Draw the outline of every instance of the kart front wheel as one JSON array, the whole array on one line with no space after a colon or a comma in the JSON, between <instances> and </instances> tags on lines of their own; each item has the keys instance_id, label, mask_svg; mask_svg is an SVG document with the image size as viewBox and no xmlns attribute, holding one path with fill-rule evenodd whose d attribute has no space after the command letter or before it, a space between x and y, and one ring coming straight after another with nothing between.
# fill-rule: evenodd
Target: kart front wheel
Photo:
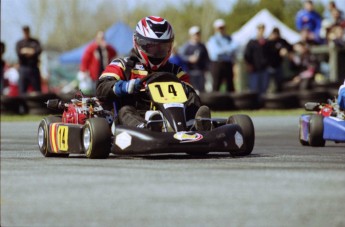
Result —
<instances>
[{"instance_id":1,"label":"kart front wheel","mask_svg":"<svg viewBox=\"0 0 345 227\"><path fill-rule=\"evenodd\" d=\"M38 145L41 153L42 153L44 157L67 157L70 155L67 153L53 153L50 151L49 142L49 124L61 122L61 117L55 116L49 116L41 120L40 124L39 124L37 137L38 141Z\"/></svg>"},{"instance_id":2,"label":"kart front wheel","mask_svg":"<svg viewBox=\"0 0 345 227\"><path fill-rule=\"evenodd\" d=\"M85 153L87 158L94 159L104 159L108 157L111 149L111 131L108 122L103 118L92 118L87 120L83 128L82 138L82 142Z\"/></svg>"},{"instance_id":3,"label":"kart front wheel","mask_svg":"<svg viewBox=\"0 0 345 227\"><path fill-rule=\"evenodd\" d=\"M241 149L236 151L230 151L231 155L238 156L245 156L251 154L252 151L254 146L255 140L255 132L253 123L250 117L246 115L233 115L228 118L227 123L228 124L236 124L240 126L242 130L242 134L243 136L244 142Z\"/></svg>"},{"instance_id":4,"label":"kart front wheel","mask_svg":"<svg viewBox=\"0 0 345 227\"><path fill-rule=\"evenodd\" d=\"M309 142L310 146L317 147L324 147L325 145L325 141L323 138L323 131L324 127L323 126L323 117L324 116L315 114L311 116L309 124Z\"/></svg>"},{"instance_id":5,"label":"kart front wheel","mask_svg":"<svg viewBox=\"0 0 345 227\"><path fill-rule=\"evenodd\" d=\"M309 142L302 139L303 130L302 127L302 118L300 118L299 123L299 141L301 145L305 146L309 146Z\"/></svg>"}]
</instances>

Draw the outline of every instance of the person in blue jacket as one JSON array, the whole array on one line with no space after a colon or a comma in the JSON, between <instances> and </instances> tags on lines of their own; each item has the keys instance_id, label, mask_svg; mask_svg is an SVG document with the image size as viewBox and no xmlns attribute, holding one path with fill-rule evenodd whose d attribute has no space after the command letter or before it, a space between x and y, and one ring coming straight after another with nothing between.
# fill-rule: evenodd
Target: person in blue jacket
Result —
<instances>
[{"instance_id":1,"label":"person in blue jacket","mask_svg":"<svg viewBox=\"0 0 345 227\"><path fill-rule=\"evenodd\" d=\"M226 91L231 92L235 91L233 79L234 77L233 66L236 59L235 59L239 46L226 31L226 22L222 19L218 19L213 22L214 31L215 31L214 35L210 37L206 45L211 63L210 68L211 73L213 77L213 91L219 91L223 80L226 80Z\"/></svg>"},{"instance_id":2,"label":"person in blue jacket","mask_svg":"<svg viewBox=\"0 0 345 227\"><path fill-rule=\"evenodd\" d=\"M314 41L320 43L321 41L320 37L320 33L322 18L314 9L313 1L309 0L304 1L304 8L298 11L295 18L296 29L299 31L306 30L308 30Z\"/></svg>"},{"instance_id":3,"label":"person in blue jacket","mask_svg":"<svg viewBox=\"0 0 345 227\"><path fill-rule=\"evenodd\" d=\"M339 89L338 97L338 101L339 107L344 110L345 110L345 82L344 80L344 84L341 85Z\"/></svg>"}]
</instances>

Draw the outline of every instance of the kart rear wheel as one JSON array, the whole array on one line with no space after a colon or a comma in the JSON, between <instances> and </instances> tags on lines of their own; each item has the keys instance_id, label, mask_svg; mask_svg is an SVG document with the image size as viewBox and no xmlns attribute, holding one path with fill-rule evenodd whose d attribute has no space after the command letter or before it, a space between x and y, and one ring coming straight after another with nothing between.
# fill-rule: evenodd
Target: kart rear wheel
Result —
<instances>
[{"instance_id":1,"label":"kart rear wheel","mask_svg":"<svg viewBox=\"0 0 345 227\"><path fill-rule=\"evenodd\" d=\"M49 130L48 128L50 124L54 123L61 122L61 117L55 116L49 116L45 118L41 120L41 121L38 128L38 137L37 135L38 141L38 145L41 153L46 157L68 157L69 155L69 153L64 154L58 153L53 153L50 151L49 144Z\"/></svg>"},{"instance_id":2,"label":"kart rear wheel","mask_svg":"<svg viewBox=\"0 0 345 227\"><path fill-rule=\"evenodd\" d=\"M323 138L323 117L324 116L315 114L311 116L309 124L309 142L310 146L317 147L324 147L325 145L325 141Z\"/></svg>"},{"instance_id":3,"label":"kart rear wheel","mask_svg":"<svg viewBox=\"0 0 345 227\"><path fill-rule=\"evenodd\" d=\"M255 132L253 123L250 117L246 115L233 115L228 118L227 123L228 124L236 124L240 126L242 130L242 134L243 136L244 142L241 149L237 151L231 151L230 154L236 156L245 156L251 154L252 151L254 146L255 140Z\"/></svg>"},{"instance_id":4,"label":"kart rear wheel","mask_svg":"<svg viewBox=\"0 0 345 227\"><path fill-rule=\"evenodd\" d=\"M108 122L103 118L92 118L87 120L83 128L82 138L82 142L85 153L87 158L94 159L104 159L108 157L111 149L111 138L112 134Z\"/></svg>"}]
</instances>

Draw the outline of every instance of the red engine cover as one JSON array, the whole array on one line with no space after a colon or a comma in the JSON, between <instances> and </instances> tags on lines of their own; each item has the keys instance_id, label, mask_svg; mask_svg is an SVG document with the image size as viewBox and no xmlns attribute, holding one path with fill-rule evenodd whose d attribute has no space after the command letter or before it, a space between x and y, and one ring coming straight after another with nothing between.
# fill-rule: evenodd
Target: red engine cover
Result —
<instances>
[{"instance_id":1,"label":"red engine cover","mask_svg":"<svg viewBox=\"0 0 345 227\"><path fill-rule=\"evenodd\" d=\"M325 107L324 105L320 111L320 114L324 116L324 117L328 117L331 116L331 115L333 111L333 107L330 105L326 104Z\"/></svg>"},{"instance_id":2,"label":"red engine cover","mask_svg":"<svg viewBox=\"0 0 345 227\"><path fill-rule=\"evenodd\" d=\"M74 104L69 104L67 110L63 111L62 122L67 123L80 124L84 124L87 118L87 116L83 113L82 112L80 108L75 106Z\"/></svg>"}]
</instances>

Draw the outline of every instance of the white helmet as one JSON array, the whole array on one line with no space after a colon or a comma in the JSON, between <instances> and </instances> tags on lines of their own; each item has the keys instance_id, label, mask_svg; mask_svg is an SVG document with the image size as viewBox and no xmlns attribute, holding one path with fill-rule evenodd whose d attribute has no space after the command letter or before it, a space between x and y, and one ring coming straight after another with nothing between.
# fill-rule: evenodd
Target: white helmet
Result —
<instances>
[{"instance_id":1,"label":"white helmet","mask_svg":"<svg viewBox=\"0 0 345 227\"><path fill-rule=\"evenodd\" d=\"M163 18L154 16L150 16L142 19L138 22L133 37L134 48L141 62L144 66L149 68L153 70L157 70L159 68L167 62L170 56L172 49L174 38L174 33L172 27L168 21Z\"/></svg>"}]
</instances>

